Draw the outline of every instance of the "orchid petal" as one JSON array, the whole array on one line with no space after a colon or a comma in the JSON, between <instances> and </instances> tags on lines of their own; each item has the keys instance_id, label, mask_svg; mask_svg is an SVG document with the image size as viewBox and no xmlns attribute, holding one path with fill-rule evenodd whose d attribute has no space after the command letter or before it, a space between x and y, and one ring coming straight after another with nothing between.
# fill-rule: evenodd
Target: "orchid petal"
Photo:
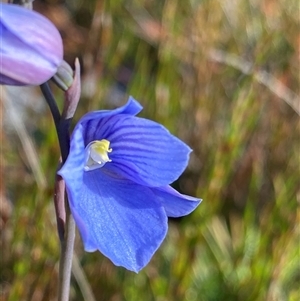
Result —
<instances>
[{"instance_id":1,"label":"orchid petal","mask_svg":"<svg viewBox=\"0 0 300 301\"><path fill-rule=\"evenodd\" d=\"M111 162L106 164L104 168L133 181L137 183L149 186L164 186L169 184L177 179L187 166L189 157L190 149L187 145L173 135L165 128L159 124L149 120L128 115L116 115L111 117L102 119L100 125L98 122L98 131L93 130L93 137L85 135L87 143L93 140L98 140L105 139L109 141L112 149L110 156ZM86 128L90 131L90 126Z\"/></svg>"},{"instance_id":2,"label":"orchid petal","mask_svg":"<svg viewBox=\"0 0 300 301\"><path fill-rule=\"evenodd\" d=\"M100 124L103 118L112 116L120 114L136 115L137 114L141 111L143 107L132 97L129 97L128 101L127 102L124 106L117 108L113 110L104 110L94 111L86 114L80 119L79 124L83 124L85 126L86 132L85 136L92 136L94 135L93 131L98 131L99 127L99 122Z\"/></svg>"},{"instance_id":3,"label":"orchid petal","mask_svg":"<svg viewBox=\"0 0 300 301\"><path fill-rule=\"evenodd\" d=\"M110 111L99 111L90 113L84 116L79 122L84 127L84 133L85 145L97 140L107 139L111 144L113 151L111 155L112 163L105 166L104 168L140 184L151 186L165 186L177 179L186 167L188 163L190 148L175 136L171 135L169 131L159 124L149 120L132 116L138 113L142 107L131 97L126 105L118 109Z\"/></svg>"},{"instance_id":4,"label":"orchid petal","mask_svg":"<svg viewBox=\"0 0 300 301\"><path fill-rule=\"evenodd\" d=\"M131 97L128 102L123 106L114 110L109 110L95 111L87 114L79 121L74 130L71 137L70 148L69 155L65 163L58 173L62 176L65 173L67 173L74 168L77 169L73 173L74 176L84 171L85 152L84 150L88 143L85 144L83 135L83 131L90 131L97 130L92 126L86 126L86 122L92 119L116 115L117 114L137 114L142 108L138 102Z\"/></svg>"},{"instance_id":5,"label":"orchid petal","mask_svg":"<svg viewBox=\"0 0 300 301\"><path fill-rule=\"evenodd\" d=\"M110 259L115 265L124 267L130 270L137 272L145 266L149 261L162 242L167 232L167 218L163 207L157 199L155 195L151 190L127 180L112 177L99 169L83 173L83 182L74 179L71 173L63 175L67 185L71 210L81 234L84 245L86 251L94 251L97 249ZM74 187L80 187L80 189L73 190Z\"/></svg>"},{"instance_id":6,"label":"orchid petal","mask_svg":"<svg viewBox=\"0 0 300 301\"><path fill-rule=\"evenodd\" d=\"M71 176L74 178L79 178L75 180L77 181L82 181L84 169L85 157L85 147L83 138L82 133L82 127L80 124L77 126L77 130L73 132L72 138L70 144L70 150L69 155L66 161L62 167L57 173L63 177L67 177ZM73 186L76 187L78 186Z\"/></svg>"},{"instance_id":7,"label":"orchid petal","mask_svg":"<svg viewBox=\"0 0 300 301\"><path fill-rule=\"evenodd\" d=\"M170 186L154 188L151 189L157 196L164 207L168 217L179 217L184 216L189 214L196 209L199 204L201 203L202 199L200 199L185 195L178 192Z\"/></svg>"}]
</instances>

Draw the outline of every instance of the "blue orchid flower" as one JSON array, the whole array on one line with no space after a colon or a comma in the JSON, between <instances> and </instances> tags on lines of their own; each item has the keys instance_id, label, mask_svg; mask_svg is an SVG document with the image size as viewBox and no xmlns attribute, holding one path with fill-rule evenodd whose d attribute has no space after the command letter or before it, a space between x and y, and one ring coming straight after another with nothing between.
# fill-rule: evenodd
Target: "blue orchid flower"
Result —
<instances>
[{"instance_id":1,"label":"blue orchid flower","mask_svg":"<svg viewBox=\"0 0 300 301\"><path fill-rule=\"evenodd\" d=\"M69 155L64 165L58 172L65 180L71 211L81 234L85 250L91 252L98 250L106 256L116 265L137 272L147 264L166 236L168 226L167 223L168 217L179 217L191 213L199 204L202 200L181 194L168 185L178 178L187 166L191 149L161 125L155 122L134 116L142 110L141 106L134 98L130 98L125 106L112 110L105 110L88 113L78 122L72 134Z\"/></svg>"},{"instance_id":2,"label":"blue orchid flower","mask_svg":"<svg viewBox=\"0 0 300 301\"><path fill-rule=\"evenodd\" d=\"M0 3L0 30L1 34L0 53L1 58L0 63L0 84L11 85L39 85L50 79L56 72L62 61L63 55L63 45L61 36L55 26L46 18L38 13L17 5Z\"/></svg>"}]
</instances>

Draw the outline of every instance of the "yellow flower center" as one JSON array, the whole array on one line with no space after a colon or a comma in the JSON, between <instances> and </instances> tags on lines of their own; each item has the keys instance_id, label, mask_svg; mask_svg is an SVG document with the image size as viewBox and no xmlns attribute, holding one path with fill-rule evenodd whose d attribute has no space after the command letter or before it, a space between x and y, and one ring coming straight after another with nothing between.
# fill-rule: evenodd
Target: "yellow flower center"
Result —
<instances>
[{"instance_id":1,"label":"yellow flower center","mask_svg":"<svg viewBox=\"0 0 300 301\"><path fill-rule=\"evenodd\" d=\"M109 153L113 150L109 147L111 143L107 140L103 139L102 140L98 140L90 142L87 146L85 150L85 154L86 158L85 163L84 170L87 171L93 170L104 166L106 162L110 162L113 161L109 159L108 154Z\"/></svg>"}]
</instances>

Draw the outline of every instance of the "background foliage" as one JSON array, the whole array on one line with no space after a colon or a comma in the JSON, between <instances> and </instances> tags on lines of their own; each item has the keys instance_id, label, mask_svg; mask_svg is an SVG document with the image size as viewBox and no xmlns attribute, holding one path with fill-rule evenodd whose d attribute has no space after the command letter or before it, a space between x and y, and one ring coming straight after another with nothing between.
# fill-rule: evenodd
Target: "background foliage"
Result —
<instances>
[{"instance_id":1,"label":"background foliage","mask_svg":"<svg viewBox=\"0 0 300 301\"><path fill-rule=\"evenodd\" d=\"M82 97L75 119L90 110L115 107L125 102L128 95L132 95L144 105L142 116L161 122L194 149L189 166L174 186L182 192L204 198L203 202L191 216L170 220L167 238L148 266L137 275L114 266L99 253L84 253L78 234L70 300L156 301L279 300L300 300L299 209L299 115L299 46L299 4L297 0L231 1L223 0L105 1L35 1L34 8L49 17L58 27L64 39L65 57L71 65L78 56L82 65ZM55 171L59 156L59 149L52 119L38 90L23 89L6 89L1 94L1 108L3 119L1 131L1 252L0 299L9 301L30 300L34 301L55 300L58 272L59 246L52 200ZM54 88L58 101L62 103L62 93Z\"/></svg>"}]
</instances>

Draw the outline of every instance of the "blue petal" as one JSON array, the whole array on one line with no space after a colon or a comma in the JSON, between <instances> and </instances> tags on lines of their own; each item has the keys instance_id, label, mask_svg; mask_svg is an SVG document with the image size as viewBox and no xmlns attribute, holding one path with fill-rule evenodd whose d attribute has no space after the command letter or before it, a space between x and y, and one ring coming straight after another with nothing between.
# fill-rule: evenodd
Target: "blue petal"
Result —
<instances>
[{"instance_id":1,"label":"blue petal","mask_svg":"<svg viewBox=\"0 0 300 301\"><path fill-rule=\"evenodd\" d=\"M81 125L85 146L92 141L106 139L110 141L110 145L113 150L109 158L113 161L107 163L104 168L109 171L123 177L142 185L153 186L158 187L165 186L176 180L184 170L188 164L189 154L191 150L186 144L171 134L168 130L158 123L145 119L132 116L139 112L142 108L140 104L131 97L125 106L112 110L106 110L94 112L85 115L74 129L74 134L77 130L79 125ZM72 151L69 156L73 156Z\"/></svg>"},{"instance_id":2,"label":"blue petal","mask_svg":"<svg viewBox=\"0 0 300 301\"><path fill-rule=\"evenodd\" d=\"M124 106L117 108L113 110L104 110L94 111L86 114L80 119L79 124L85 124L86 130L86 135L93 135L93 131L98 131L99 129L98 123L105 117L108 117L120 114L137 115L143 108L134 98L130 96L127 102ZM90 127L86 124L89 121L94 121L93 123L89 123Z\"/></svg>"},{"instance_id":3,"label":"blue petal","mask_svg":"<svg viewBox=\"0 0 300 301\"><path fill-rule=\"evenodd\" d=\"M200 199L185 195L178 192L170 186L165 186L167 187L153 188L151 189L157 196L164 207L168 217L179 217L184 216L189 214L196 209L199 204L201 203L202 199Z\"/></svg>"},{"instance_id":4,"label":"blue petal","mask_svg":"<svg viewBox=\"0 0 300 301\"><path fill-rule=\"evenodd\" d=\"M62 176L71 172L75 168L76 172L74 176L84 172L85 152L85 148L88 143L85 143L83 135L83 130L88 133L91 132L98 131L98 129L92 126L83 128L83 124L86 124L90 120L101 120L105 117L109 117L118 114L130 114L134 115L138 113L142 110L142 106L135 100L131 96L127 103L123 106L114 110L108 110L94 111L87 114L83 116L74 129L71 137L70 146L70 150L69 155L65 163L58 173ZM81 175L81 180L83 176Z\"/></svg>"},{"instance_id":5,"label":"blue petal","mask_svg":"<svg viewBox=\"0 0 300 301\"><path fill-rule=\"evenodd\" d=\"M107 139L110 143L112 150L109 156L112 161L106 164L104 168L135 182L143 185L152 186L165 186L176 180L184 170L188 163L190 148L180 140L171 134L168 130L158 123L149 120L128 115L116 115L104 118L95 125L91 122L87 124L82 125L88 133L83 135L85 135L85 143L87 144L91 141L96 140Z\"/></svg>"},{"instance_id":6,"label":"blue petal","mask_svg":"<svg viewBox=\"0 0 300 301\"><path fill-rule=\"evenodd\" d=\"M130 270L137 272L145 266L149 261L162 242L167 232L167 217L163 207L155 195L149 188L141 186L127 180L110 177L112 176L105 173L100 169L83 173L83 183L79 178L75 176L72 170L68 173L62 173L66 182L70 203L71 210L81 234L84 245L86 251L94 251L97 249L110 259L115 265L124 267Z\"/></svg>"},{"instance_id":7,"label":"blue petal","mask_svg":"<svg viewBox=\"0 0 300 301\"><path fill-rule=\"evenodd\" d=\"M74 177L76 182L82 182L84 169L85 159L85 147L82 132L82 126L83 125L79 124L76 127L76 131L74 130L71 138L70 145L70 150L69 155L66 161L62 167L57 173L63 177L64 178ZM75 187L73 188L77 188L79 187Z\"/></svg>"}]
</instances>

